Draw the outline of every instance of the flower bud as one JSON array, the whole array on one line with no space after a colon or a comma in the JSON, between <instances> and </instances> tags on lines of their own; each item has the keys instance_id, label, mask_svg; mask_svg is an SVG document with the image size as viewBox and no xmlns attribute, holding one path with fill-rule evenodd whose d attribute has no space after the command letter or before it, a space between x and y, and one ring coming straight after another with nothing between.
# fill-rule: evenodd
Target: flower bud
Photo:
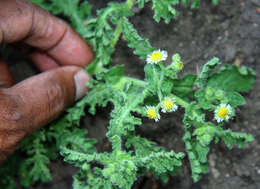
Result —
<instances>
[{"instance_id":1,"label":"flower bud","mask_svg":"<svg viewBox=\"0 0 260 189\"><path fill-rule=\"evenodd\" d=\"M215 93L215 97L219 100L221 100L225 98L225 92L224 91L219 89L219 91L218 89Z\"/></svg>"}]
</instances>

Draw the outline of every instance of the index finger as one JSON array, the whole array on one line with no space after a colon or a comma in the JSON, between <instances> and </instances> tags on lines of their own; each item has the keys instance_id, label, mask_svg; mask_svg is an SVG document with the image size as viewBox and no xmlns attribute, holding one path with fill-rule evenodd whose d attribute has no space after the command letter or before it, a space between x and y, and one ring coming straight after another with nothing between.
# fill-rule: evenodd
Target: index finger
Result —
<instances>
[{"instance_id":1,"label":"index finger","mask_svg":"<svg viewBox=\"0 0 260 189\"><path fill-rule=\"evenodd\" d=\"M0 43L11 43L22 40L25 43L33 47L35 47L46 53L50 56L60 64L67 65L85 66L91 62L93 58L93 53L89 47L80 36L63 21L57 18L36 5L32 3L28 2L24 0L10 0L6 1L0 1Z\"/></svg>"}]
</instances>

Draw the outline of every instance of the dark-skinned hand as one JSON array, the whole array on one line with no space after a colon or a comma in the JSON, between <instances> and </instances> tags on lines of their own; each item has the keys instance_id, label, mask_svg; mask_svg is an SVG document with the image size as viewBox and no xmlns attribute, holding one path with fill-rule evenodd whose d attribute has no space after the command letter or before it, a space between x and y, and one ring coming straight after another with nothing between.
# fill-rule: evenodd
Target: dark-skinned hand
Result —
<instances>
[{"instance_id":1,"label":"dark-skinned hand","mask_svg":"<svg viewBox=\"0 0 260 189\"><path fill-rule=\"evenodd\" d=\"M89 77L83 68L92 61L93 55L90 49L77 33L70 28L65 22L53 16L36 5L25 0L0 0L0 44L11 44L20 45L20 47L30 47L31 50L29 56L35 64L43 73L29 78L17 84L15 84L6 64L0 57L0 163L4 161L15 149L19 141L34 131L42 127L56 118L68 107L74 102L85 95L88 89L85 84L89 79Z\"/></svg>"}]
</instances>

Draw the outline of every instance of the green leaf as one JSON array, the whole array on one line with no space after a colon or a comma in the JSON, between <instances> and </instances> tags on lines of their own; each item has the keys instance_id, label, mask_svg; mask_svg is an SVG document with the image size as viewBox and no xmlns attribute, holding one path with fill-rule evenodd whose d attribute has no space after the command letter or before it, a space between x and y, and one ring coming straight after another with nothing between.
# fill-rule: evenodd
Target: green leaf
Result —
<instances>
[{"instance_id":1,"label":"green leaf","mask_svg":"<svg viewBox=\"0 0 260 189\"><path fill-rule=\"evenodd\" d=\"M210 61L203 65L203 67L202 67L199 75L196 81L195 82L196 85L200 88L206 87L205 86L209 77L211 78L210 76L212 72L220 63L218 58L214 58L210 60Z\"/></svg>"},{"instance_id":2,"label":"green leaf","mask_svg":"<svg viewBox=\"0 0 260 189\"><path fill-rule=\"evenodd\" d=\"M173 80L173 93L182 98L188 99L187 98L187 96L192 97L193 97L194 93L193 89L194 83L196 79L196 75L190 74L186 74L183 79L179 79Z\"/></svg>"},{"instance_id":3,"label":"green leaf","mask_svg":"<svg viewBox=\"0 0 260 189\"><path fill-rule=\"evenodd\" d=\"M212 0L212 2L214 5L218 5L219 4L219 0Z\"/></svg>"},{"instance_id":4,"label":"green leaf","mask_svg":"<svg viewBox=\"0 0 260 189\"><path fill-rule=\"evenodd\" d=\"M152 9L154 10L154 19L158 22L160 22L160 19L163 18L165 22L165 23L169 23L171 19L175 19L178 14L178 13L174 7L173 9L173 5L177 5L179 2L179 0L151 0L153 1L153 5Z\"/></svg>"},{"instance_id":5,"label":"green leaf","mask_svg":"<svg viewBox=\"0 0 260 189\"><path fill-rule=\"evenodd\" d=\"M106 83L111 85L115 84L120 80L123 75L124 71L123 66L115 66L111 68L108 72L104 74L104 78L106 81Z\"/></svg>"},{"instance_id":6,"label":"green leaf","mask_svg":"<svg viewBox=\"0 0 260 189\"><path fill-rule=\"evenodd\" d=\"M136 154L136 156L138 156L142 157L147 156L153 152L158 152L163 150L163 148L155 145L155 143L150 141L145 138L143 138L138 136L134 136L130 137L129 135L127 142L126 143L126 147L129 148L132 146L134 147Z\"/></svg>"},{"instance_id":7,"label":"green leaf","mask_svg":"<svg viewBox=\"0 0 260 189\"><path fill-rule=\"evenodd\" d=\"M96 150L94 146L97 142L95 139L87 138L85 137L88 132L89 131L81 129L75 128L72 131L64 132L64 134L60 136L63 138L61 143L59 144L61 147L65 147L70 146L71 149L76 150L80 152L86 153L90 154L96 152Z\"/></svg>"},{"instance_id":8,"label":"green leaf","mask_svg":"<svg viewBox=\"0 0 260 189\"><path fill-rule=\"evenodd\" d=\"M165 96L169 96L171 93L174 83L171 81L173 80L167 77L164 77L164 78L162 82L161 87L162 92L164 95Z\"/></svg>"},{"instance_id":9,"label":"green leaf","mask_svg":"<svg viewBox=\"0 0 260 189\"><path fill-rule=\"evenodd\" d=\"M145 3L149 2L151 0L139 0L137 1L138 5L139 8L143 8Z\"/></svg>"},{"instance_id":10,"label":"green leaf","mask_svg":"<svg viewBox=\"0 0 260 189\"><path fill-rule=\"evenodd\" d=\"M230 129L226 130L224 130L220 127L218 127L218 129L216 133L217 136L222 138L226 145L229 149L232 149L234 145L236 145L240 148L244 147L248 142L252 142L254 139L252 135L249 135L245 133L240 133L231 131Z\"/></svg>"},{"instance_id":11,"label":"green leaf","mask_svg":"<svg viewBox=\"0 0 260 189\"><path fill-rule=\"evenodd\" d=\"M120 136L116 135L114 135L114 136L110 138L110 139L113 144L113 149L120 150L122 146L122 142Z\"/></svg>"},{"instance_id":12,"label":"green leaf","mask_svg":"<svg viewBox=\"0 0 260 189\"><path fill-rule=\"evenodd\" d=\"M200 178L202 173L207 173L208 171L207 159L207 155L209 151L209 146L203 146L197 141L192 138L190 132L188 131L188 127L185 127L185 134L183 138L183 140L185 143L186 149L190 163L192 171L192 177L195 182L197 182Z\"/></svg>"},{"instance_id":13,"label":"green leaf","mask_svg":"<svg viewBox=\"0 0 260 189\"><path fill-rule=\"evenodd\" d=\"M209 86L216 89L221 89L225 91L247 92L252 88L254 81L254 75L253 73L249 71L247 75L241 74L236 66L232 66L225 69L221 70L218 72L213 74L211 78L208 81L207 87L208 86Z\"/></svg>"},{"instance_id":14,"label":"green leaf","mask_svg":"<svg viewBox=\"0 0 260 189\"><path fill-rule=\"evenodd\" d=\"M183 153L179 153L177 154L173 152L175 151L171 151L169 152L153 152L147 156L146 156L142 158L141 159L139 163L140 165L144 164L146 166L142 167L145 168L147 170L151 170L156 177L163 176L161 177L163 180L167 179L167 172L171 171L172 172L174 171L176 174L179 170L179 167L182 165L181 160L184 156L184 154Z\"/></svg>"},{"instance_id":15,"label":"green leaf","mask_svg":"<svg viewBox=\"0 0 260 189\"><path fill-rule=\"evenodd\" d=\"M120 96L120 92L117 90L113 88L108 85L102 84L100 83L99 85L95 85L97 86L91 90L85 98L85 102L90 105L89 111L91 114L95 114L96 112L96 106L99 105L103 107L105 107L109 101L113 98L118 98L119 102L121 98Z\"/></svg>"},{"instance_id":16,"label":"green leaf","mask_svg":"<svg viewBox=\"0 0 260 189\"><path fill-rule=\"evenodd\" d=\"M242 95L241 95L237 92L231 91L233 92L229 91L231 92L227 92L226 96L230 105L233 107L240 106L246 104L246 102L243 97Z\"/></svg>"},{"instance_id":17,"label":"green leaf","mask_svg":"<svg viewBox=\"0 0 260 189\"><path fill-rule=\"evenodd\" d=\"M200 5L200 0L193 0L191 7L192 8L198 8Z\"/></svg>"},{"instance_id":18,"label":"green leaf","mask_svg":"<svg viewBox=\"0 0 260 189\"><path fill-rule=\"evenodd\" d=\"M186 7L188 5L190 0L182 0L182 2Z\"/></svg>"},{"instance_id":19,"label":"green leaf","mask_svg":"<svg viewBox=\"0 0 260 189\"><path fill-rule=\"evenodd\" d=\"M199 162L203 163L207 163L208 159L207 161L207 155L209 151L209 146L204 146L206 145L202 146L200 143L196 143L195 147L195 151L197 152Z\"/></svg>"},{"instance_id":20,"label":"green leaf","mask_svg":"<svg viewBox=\"0 0 260 189\"><path fill-rule=\"evenodd\" d=\"M25 161L22 165L20 171L24 173L25 174L20 175L22 179L24 177L22 184L27 187L34 183L38 181L47 182L51 180L51 176L49 168L46 166L50 163L50 159L48 155L49 155L46 147L42 144L46 139L43 131L36 133L33 134L38 137L32 137L31 145L26 145L27 147L27 152L30 157L27 159ZM26 139L30 141L30 138Z\"/></svg>"},{"instance_id":21,"label":"green leaf","mask_svg":"<svg viewBox=\"0 0 260 189\"><path fill-rule=\"evenodd\" d=\"M205 89L199 89L201 90L197 90L195 94L196 99L197 99L200 106L202 108L206 110L212 110L216 107L209 101L207 101L209 100L204 97L206 97L205 93Z\"/></svg>"},{"instance_id":22,"label":"green leaf","mask_svg":"<svg viewBox=\"0 0 260 189\"><path fill-rule=\"evenodd\" d=\"M123 18L122 27L122 31L124 38L128 43L128 45L129 47L134 49L134 54L135 54L141 57L139 58L146 59L147 55L151 54L153 51L154 50L147 39L143 39L137 32L133 26L126 17Z\"/></svg>"},{"instance_id":23,"label":"green leaf","mask_svg":"<svg viewBox=\"0 0 260 189\"><path fill-rule=\"evenodd\" d=\"M157 72L161 73L161 71L158 65L147 64L144 68L145 74L145 79L148 83L147 89L149 89L149 91L155 94L157 94L158 88L157 83L158 85L157 81L158 83L158 77L157 80L155 74L160 75L156 73L159 73Z\"/></svg>"}]
</instances>

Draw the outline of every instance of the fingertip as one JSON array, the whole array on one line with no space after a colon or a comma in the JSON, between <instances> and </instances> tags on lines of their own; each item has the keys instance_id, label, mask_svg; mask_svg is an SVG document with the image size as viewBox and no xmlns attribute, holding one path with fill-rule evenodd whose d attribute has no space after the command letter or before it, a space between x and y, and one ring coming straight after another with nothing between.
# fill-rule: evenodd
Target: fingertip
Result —
<instances>
[{"instance_id":1,"label":"fingertip","mask_svg":"<svg viewBox=\"0 0 260 189\"><path fill-rule=\"evenodd\" d=\"M86 95L87 91L89 90L87 86L86 85L87 82L91 79L90 77L84 69L82 69L74 75L75 87L75 99L76 101L80 99L81 98Z\"/></svg>"}]
</instances>

